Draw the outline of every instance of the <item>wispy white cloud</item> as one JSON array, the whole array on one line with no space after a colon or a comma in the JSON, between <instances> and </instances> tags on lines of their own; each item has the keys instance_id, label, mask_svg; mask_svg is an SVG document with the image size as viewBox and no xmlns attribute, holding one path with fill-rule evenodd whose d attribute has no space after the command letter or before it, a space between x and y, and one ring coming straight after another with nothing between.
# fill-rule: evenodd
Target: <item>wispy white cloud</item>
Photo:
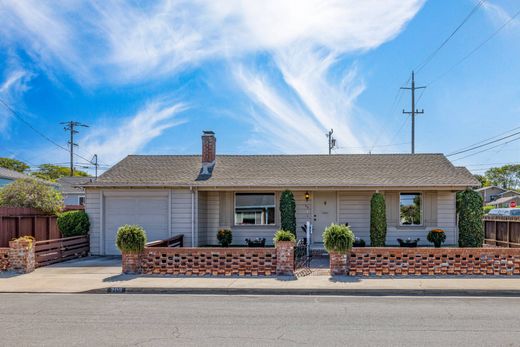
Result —
<instances>
[{"instance_id":1,"label":"wispy white cloud","mask_svg":"<svg viewBox=\"0 0 520 347\"><path fill-rule=\"evenodd\" d=\"M6 73L4 79L0 84L0 98L5 102L10 103L19 101L23 94L29 87L28 83L33 76L33 74L22 68L17 66L15 67L11 67ZM13 116L9 110L2 106L0 106L0 131L4 136L8 135L7 128Z\"/></svg>"},{"instance_id":2,"label":"wispy white cloud","mask_svg":"<svg viewBox=\"0 0 520 347\"><path fill-rule=\"evenodd\" d=\"M346 54L373 49L395 37L423 5L424 0L268 0L260 1L240 0L218 1L209 0L140 2L111 1L95 2L70 1L57 6L54 1L29 0L25 1L5 0L0 5L0 18L4 24L0 29L5 44L20 45L36 59L49 74L64 71L83 86L136 83L153 79L165 79L186 68L196 66L211 58L228 61L238 85L252 101L255 110L249 116L262 139L284 152L304 151L314 152L323 147L324 131L333 127L342 146L357 146L365 144L366 125L370 120L360 118L354 101L366 86L356 66L338 68L337 64ZM253 64L249 57L264 53L272 61L274 69L269 74ZM143 145L127 143L125 136L124 141L109 140L97 142L113 148L106 149L107 153L119 146L130 153Z\"/></svg>"},{"instance_id":3,"label":"wispy white cloud","mask_svg":"<svg viewBox=\"0 0 520 347\"><path fill-rule=\"evenodd\" d=\"M179 125L185 123L185 120L178 118L179 114L187 109L187 105L182 103L160 100L156 100L149 103L134 115L117 120L108 120L103 123L95 124L88 130L84 131L85 135L80 139L81 145L81 153L98 154L98 156L103 163L113 164L128 154L136 153L144 147L151 141L159 136L165 131L171 128Z\"/></svg>"}]
</instances>

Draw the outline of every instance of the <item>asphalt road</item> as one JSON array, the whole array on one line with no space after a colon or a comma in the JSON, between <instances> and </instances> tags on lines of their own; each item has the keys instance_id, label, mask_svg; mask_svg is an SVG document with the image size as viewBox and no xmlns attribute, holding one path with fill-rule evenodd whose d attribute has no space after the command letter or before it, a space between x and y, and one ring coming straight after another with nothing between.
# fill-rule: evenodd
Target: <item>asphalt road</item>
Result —
<instances>
[{"instance_id":1,"label":"asphalt road","mask_svg":"<svg viewBox=\"0 0 520 347\"><path fill-rule=\"evenodd\" d=\"M143 345L147 346L224 345L244 346L249 345L310 345L430 346L520 346L520 298L448 298L426 297L345 297L271 296L193 296L113 294L109 295L0 294L0 345L5 346L20 346L33 345L62 346Z\"/></svg>"}]
</instances>

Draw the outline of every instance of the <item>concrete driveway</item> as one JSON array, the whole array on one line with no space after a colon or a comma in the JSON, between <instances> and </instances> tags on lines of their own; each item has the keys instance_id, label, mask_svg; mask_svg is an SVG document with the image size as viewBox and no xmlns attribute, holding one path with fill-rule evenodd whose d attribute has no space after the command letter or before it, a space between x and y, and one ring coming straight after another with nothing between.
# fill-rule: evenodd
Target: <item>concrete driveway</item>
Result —
<instances>
[{"instance_id":1,"label":"concrete driveway","mask_svg":"<svg viewBox=\"0 0 520 347\"><path fill-rule=\"evenodd\" d=\"M108 279L121 274L121 257L87 257L39 268L28 274L0 273L0 292L82 292L98 288L101 286L108 287L109 285L104 283Z\"/></svg>"}]
</instances>

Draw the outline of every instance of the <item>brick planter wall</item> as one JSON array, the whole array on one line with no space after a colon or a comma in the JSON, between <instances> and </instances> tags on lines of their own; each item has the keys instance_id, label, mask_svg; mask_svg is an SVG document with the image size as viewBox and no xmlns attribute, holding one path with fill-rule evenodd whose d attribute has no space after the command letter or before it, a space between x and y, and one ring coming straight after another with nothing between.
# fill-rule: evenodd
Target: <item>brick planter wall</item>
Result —
<instances>
[{"instance_id":1,"label":"brick planter wall","mask_svg":"<svg viewBox=\"0 0 520 347\"><path fill-rule=\"evenodd\" d=\"M412 275L520 275L520 249L492 248L395 248L387 247L375 248L368 247L364 248L353 248L349 257L349 275L353 276Z\"/></svg>"},{"instance_id":2,"label":"brick planter wall","mask_svg":"<svg viewBox=\"0 0 520 347\"><path fill-rule=\"evenodd\" d=\"M8 258L9 252L9 248L0 248L0 272L9 270L8 269L9 263L9 256Z\"/></svg>"},{"instance_id":3,"label":"brick planter wall","mask_svg":"<svg viewBox=\"0 0 520 347\"><path fill-rule=\"evenodd\" d=\"M34 271L36 263L35 262L35 250L34 243L31 244L31 242L26 240L15 240L9 242L8 261L9 261L8 270L13 271L20 273L28 273Z\"/></svg>"},{"instance_id":4,"label":"brick planter wall","mask_svg":"<svg viewBox=\"0 0 520 347\"><path fill-rule=\"evenodd\" d=\"M331 252L329 253L330 263L330 271L331 275L335 276L338 275L345 275L348 273L347 258L347 254L343 253Z\"/></svg>"},{"instance_id":5,"label":"brick planter wall","mask_svg":"<svg viewBox=\"0 0 520 347\"><path fill-rule=\"evenodd\" d=\"M142 254L123 253L122 256L122 272L126 274L137 274L141 272L141 258Z\"/></svg>"},{"instance_id":6,"label":"brick planter wall","mask_svg":"<svg viewBox=\"0 0 520 347\"><path fill-rule=\"evenodd\" d=\"M277 270L277 250L274 248L178 248L156 247L146 247L141 259L141 273L148 274L200 276L209 275L232 276L268 276L276 274Z\"/></svg>"},{"instance_id":7,"label":"brick planter wall","mask_svg":"<svg viewBox=\"0 0 520 347\"><path fill-rule=\"evenodd\" d=\"M277 261L276 268L276 275L294 275L295 265L295 253L294 255L295 242L291 241L278 241L276 244Z\"/></svg>"}]
</instances>

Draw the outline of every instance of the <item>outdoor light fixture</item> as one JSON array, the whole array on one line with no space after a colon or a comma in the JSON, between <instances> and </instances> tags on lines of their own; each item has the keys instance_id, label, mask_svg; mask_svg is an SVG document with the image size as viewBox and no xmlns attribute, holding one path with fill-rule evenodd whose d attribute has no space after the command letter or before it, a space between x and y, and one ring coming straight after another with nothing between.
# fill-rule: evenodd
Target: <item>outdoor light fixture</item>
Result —
<instances>
[{"instance_id":1,"label":"outdoor light fixture","mask_svg":"<svg viewBox=\"0 0 520 347\"><path fill-rule=\"evenodd\" d=\"M305 200L308 201L309 201L310 197L310 196L309 192L305 192Z\"/></svg>"}]
</instances>

